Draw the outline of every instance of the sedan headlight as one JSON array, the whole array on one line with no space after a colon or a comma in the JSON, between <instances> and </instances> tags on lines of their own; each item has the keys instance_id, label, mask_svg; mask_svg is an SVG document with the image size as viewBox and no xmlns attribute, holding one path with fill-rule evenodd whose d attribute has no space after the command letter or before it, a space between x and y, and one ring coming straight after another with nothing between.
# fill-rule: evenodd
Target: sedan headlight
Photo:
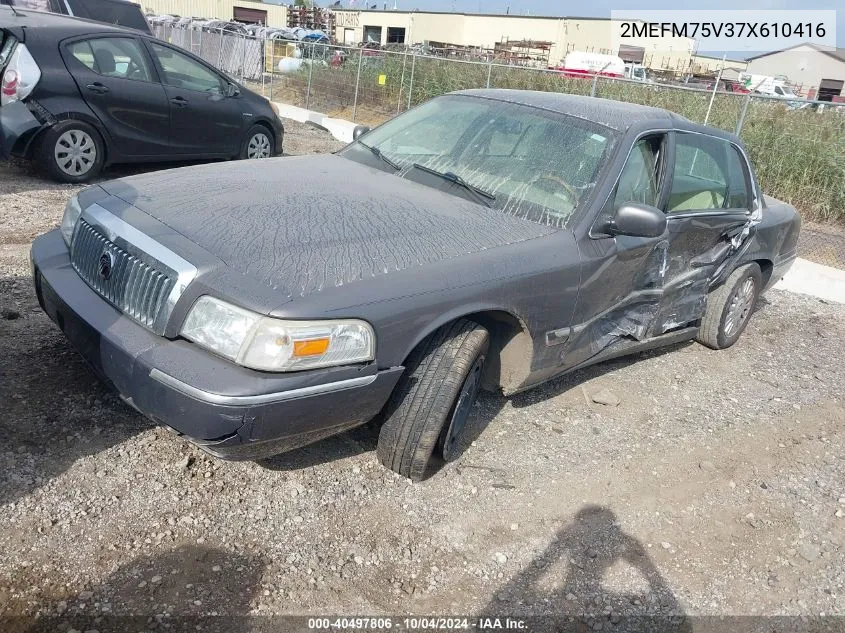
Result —
<instances>
[{"instance_id":1,"label":"sedan headlight","mask_svg":"<svg viewBox=\"0 0 845 633\"><path fill-rule=\"evenodd\" d=\"M375 336L371 326L364 321L348 320L292 321L263 316L209 296L201 296L189 312L181 331L182 336L209 350L247 367L267 371L289 371L357 363L374 360Z\"/></svg>"},{"instance_id":2,"label":"sedan headlight","mask_svg":"<svg viewBox=\"0 0 845 633\"><path fill-rule=\"evenodd\" d=\"M72 237L75 226L81 214L82 210L79 204L77 197L73 196L66 205L61 225L61 232L65 242L70 247Z\"/></svg>"}]
</instances>

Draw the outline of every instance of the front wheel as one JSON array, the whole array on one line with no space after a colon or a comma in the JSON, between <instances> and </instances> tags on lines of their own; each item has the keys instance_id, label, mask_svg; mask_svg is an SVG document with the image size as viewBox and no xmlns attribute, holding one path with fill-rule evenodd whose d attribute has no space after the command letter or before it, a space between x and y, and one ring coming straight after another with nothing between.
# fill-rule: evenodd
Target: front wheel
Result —
<instances>
[{"instance_id":1,"label":"front wheel","mask_svg":"<svg viewBox=\"0 0 845 633\"><path fill-rule=\"evenodd\" d=\"M274 157L275 146L273 136L267 128L262 125L255 125L250 128L245 138L240 157L243 159L259 159Z\"/></svg>"},{"instance_id":2,"label":"front wheel","mask_svg":"<svg viewBox=\"0 0 845 633\"><path fill-rule=\"evenodd\" d=\"M407 359L406 370L385 408L385 421L380 431L377 449L378 457L384 466L415 481L420 481L425 477L433 456L448 461L456 459L465 448L465 429L478 392L489 345L489 333L482 326L466 319L460 319L438 329L421 343Z\"/></svg>"},{"instance_id":3,"label":"front wheel","mask_svg":"<svg viewBox=\"0 0 845 633\"><path fill-rule=\"evenodd\" d=\"M728 278L724 284L712 292L708 297L707 308L697 338L699 342L713 349L723 349L731 346L737 341L746 327L755 308L762 288L762 273L758 264L752 263L736 269Z\"/></svg>"}]
</instances>

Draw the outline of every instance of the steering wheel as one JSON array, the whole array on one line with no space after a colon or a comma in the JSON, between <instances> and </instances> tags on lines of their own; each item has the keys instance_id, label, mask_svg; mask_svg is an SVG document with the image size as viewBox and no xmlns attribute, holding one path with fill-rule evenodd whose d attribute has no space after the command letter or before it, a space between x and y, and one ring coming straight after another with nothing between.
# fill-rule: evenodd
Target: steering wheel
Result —
<instances>
[{"instance_id":1,"label":"steering wheel","mask_svg":"<svg viewBox=\"0 0 845 633\"><path fill-rule=\"evenodd\" d=\"M561 187L566 193L570 199L571 206L576 207L578 200L578 196L576 190L568 183L556 175L549 173L541 173L530 180L528 184L529 187L541 182L551 183L552 187L544 186L540 188L557 193Z\"/></svg>"}]
</instances>

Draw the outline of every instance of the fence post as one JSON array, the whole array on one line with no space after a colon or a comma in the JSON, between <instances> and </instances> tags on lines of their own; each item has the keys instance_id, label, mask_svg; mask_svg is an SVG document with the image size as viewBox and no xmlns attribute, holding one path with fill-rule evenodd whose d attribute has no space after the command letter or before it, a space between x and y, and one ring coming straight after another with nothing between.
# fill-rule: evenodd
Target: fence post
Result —
<instances>
[{"instance_id":1,"label":"fence post","mask_svg":"<svg viewBox=\"0 0 845 633\"><path fill-rule=\"evenodd\" d=\"M270 78L269 98L271 102L273 98L273 88L275 72L275 41L277 41L273 39L268 40L271 48ZM266 70L266 52L265 57L262 61L262 71Z\"/></svg>"},{"instance_id":2,"label":"fence post","mask_svg":"<svg viewBox=\"0 0 845 633\"><path fill-rule=\"evenodd\" d=\"M591 88L591 92L590 96L592 97L596 97L597 91L598 74L594 75L594 76Z\"/></svg>"},{"instance_id":3,"label":"fence post","mask_svg":"<svg viewBox=\"0 0 845 633\"><path fill-rule=\"evenodd\" d=\"M487 89L490 89L491 83L491 76L493 64L493 63L491 58L488 63L486 86Z\"/></svg>"},{"instance_id":4,"label":"fence post","mask_svg":"<svg viewBox=\"0 0 845 633\"><path fill-rule=\"evenodd\" d=\"M704 121L704 125L707 125L712 108L715 98L721 79L725 64L726 58L726 53L723 57L721 66L713 89L708 107Z\"/></svg>"},{"instance_id":5,"label":"fence post","mask_svg":"<svg viewBox=\"0 0 845 633\"><path fill-rule=\"evenodd\" d=\"M408 96L408 109L412 108L411 107L411 102L412 98L414 77L415 67L416 54L414 52L412 55L412 61L410 81Z\"/></svg>"},{"instance_id":6,"label":"fence post","mask_svg":"<svg viewBox=\"0 0 845 633\"><path fill-rule=\"evenodd\" d=\"M244 33L242 40L242 45L243 51L241 69L241 80L242 84L245 80L246 74L247 44L247 37Z\"/></svg>"},{"instance_id":7,"label":"fence post","mask_svg":"<svg viewBox=\"0 0 845 633\"><path fill-rule=\"evenodd\" d=\"M363 56L363 52L364 48L362 47L359 53L359 59L357 71L355 90L354 96L353 107L352 122L355 122L356 118L359 92L360 79L362 66Z\"/></svg>"},{"instance_id":8,"label":"fence post","mask_svg":"<svg viewBox=\"0 0 845 633\"><path fill-rule=\"evenodd\" d=\"M403 64L398 98L397 101L397 114L401 112L402 94L402 90L404 83L405 70L407 59L407 49L403 55Z\"/></svg>"},{"instance_id":9,"label":"fence post","mask_svg":"<svg viewBox=\"0 0 845 633\"><path fill-rule=\"evenodd\" d=\"M742 129L747 112L747 110L751 100L751 93L749 92L746 96L735 131L735 135L739 136Z\"/></svg>"},{"instance_id":10,"label":"fence post","mask_svg":"<svg viewBox=\"0 0 845 633\"><path fill-rule=\"evenodd\" d=\"M306 97L305 108L306 110L310 109L310 96L311 92L312 80L314 57L314 47L315 45L313 41L311 44L311 51L309 59L309 65L308 80L306 92Z\"/></svg>"}]
</instances>

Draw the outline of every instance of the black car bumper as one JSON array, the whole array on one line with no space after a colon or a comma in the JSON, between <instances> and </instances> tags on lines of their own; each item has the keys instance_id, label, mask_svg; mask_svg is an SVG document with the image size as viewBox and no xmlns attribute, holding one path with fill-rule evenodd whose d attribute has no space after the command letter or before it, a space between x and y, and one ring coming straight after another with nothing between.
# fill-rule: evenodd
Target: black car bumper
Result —
<instances>
[{"instance_id":1,"label":"black car bumper","mask_svg":"<svg viewBox=\"0 0 845 633\"><path fill-rule=\"evenodd\" d=\"M156 422L172 428L212 454L227 459L256 459L308 444L374 418L386 402L403 370L402 366L380 371L374 366L325 369L284 375L250 371L203 351L187 341L162 338L139 325L105 302L80 278L70 264L68 251L58 229L35 239L31 253L35 288L41 307L100 376L132 406Z\"/></svg>"},{"instance_id":2,"label":"black car bumper","mask_svg":"<svg viewBox=\"0 0 845 633\"><path fill-rule=\"evenodd\" d=\"M13 155L23 156L27 154L31 142L46 125L37 118L24 102L17 101L10 104L0 107L0 159L6 160Z\"/></svg>"}]
</instances>

